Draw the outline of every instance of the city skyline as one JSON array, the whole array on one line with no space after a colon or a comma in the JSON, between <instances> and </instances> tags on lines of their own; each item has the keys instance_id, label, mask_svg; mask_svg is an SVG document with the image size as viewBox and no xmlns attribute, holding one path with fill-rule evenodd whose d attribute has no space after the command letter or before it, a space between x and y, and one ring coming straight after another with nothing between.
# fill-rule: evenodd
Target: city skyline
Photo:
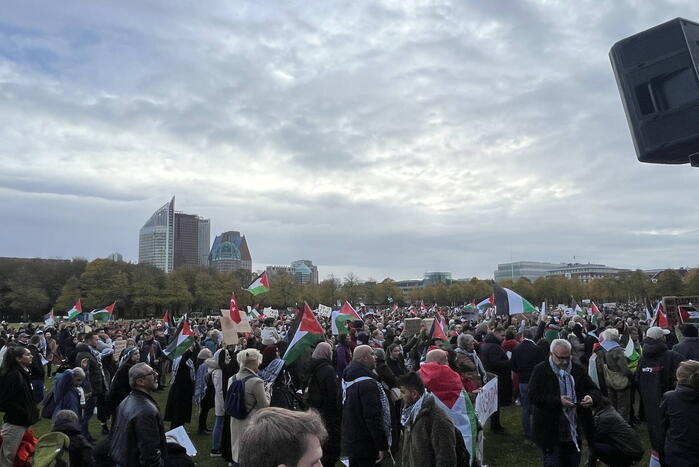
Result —
<instances>
[{"instance_id":1,"label":"city skyline","mask_svg":"<svg viewBox=\"0 0 699 467\"><path fill-rule=\"evenodd\" d=\"M156 208L176 193L180 210L209 218L213 235L231 229L244 233L253 254L252 270L311 257L321 276L417 279L426 271L450 271L454 277L491 277L498 263L522 261L601 263L624 269L696 267L699 262L699 216L693 216L697 168L638 164L608 54L614 42L675 17L699 20L699 4L688 0L647 2L485 2L352 2L347 4L266 2L210 2L206 8L157 0L147 4L131 0L115 3L68 2L53 10L31 0L14 3L0 13L0 215L0 256L93 259L117 252L133 262L139 258L136 234Z\"/></svg>"}]
</instances>

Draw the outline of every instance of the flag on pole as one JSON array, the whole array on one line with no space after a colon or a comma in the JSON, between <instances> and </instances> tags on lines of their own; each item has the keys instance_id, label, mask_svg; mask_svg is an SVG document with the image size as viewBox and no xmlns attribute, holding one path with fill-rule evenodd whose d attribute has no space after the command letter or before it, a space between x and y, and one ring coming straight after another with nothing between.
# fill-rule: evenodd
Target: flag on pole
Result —
<instances>
[{"instance_id":1,"label":"flag on pole","mask_svg":"<svg viewBox=\"0 0 699 467\"><path fill-rule=\"evenodd\" d=\"M49 313L43 316L43 321L44 319L45 326L53 326L55 321L54 316L54 309L53 306Z\"/></svg>"},{"instance_id":2,"label":"flag on pole","mask_svg":"<svg viewBox=\"0 0 699 467\"><path fill-rule=\"evenodd\" d=\"M108 321L111 317L115 306L115 302L110 305L102 309L92 311L92 316L93 320L98 321Z\"/></svg>"},{"instance_id":3,"label":"flag on pole","mask_svg":"<svg viewBox=\"0 0 699 467\"><path fill-rule=\"evenodd\" d=\"M292 364L298 357L309 350L313 344L322 339L324 333L323 329L317 320L308 304L304 301L304 307L298 328L296 330L283 357L284 362L288 365Z\"/></svg>"},{"instance_id":4,"label":"flag on pole","mask_svg":"<svg viewBox=\"0 0 699 467\"><path fill-rule=\"evenodd\" d=\"M232 320L237 324L239 324L242 320L235 295L236 294L232 293L230 301L229 311L231 320Z\"/></svg>"},{"instance_id":5,"label":"flag on pole","mask_svg":"<svg viewBox=\"0 0 699 467\"><path fill-rule=\"evenodd\" d=\"M80 299L78 299L74 306L67 312L67 316L68 320L73 321L82 313L81 303Z\"/></svg>"},{"instance_id":6,"label":"flag on pole","mask_svg":"<svg viewBox=\"0 0 699 467\"><path fill-rule=\"evenodd\" d=\"M448 329L447 323L444 317L438 312L434 320L433 327L432 338L441 339L443 343L442 342L442 347L446 349L451 348L450 340L447 335Z\"/></svg>"},{"instance_id":7,"label":"flag on pole","mask_svg":"<svg viewBox=\"0 0 699 467\"><path fill-rule=\"evenodd\" d=\"M651 314L649 310L648 306L647 304L645 308L646 316L646 323L648 323L649 324L651 322L652 318Z\"/></svg>"},{"instance_id":8,"label":"flag on pole","mask_svg":"<svg viewBox=\"0 0 699 467\"><path fill-rule=\"evenodd\" d=\"M258 310L259 305L255 305L254 307L247 306L247 315L248 321L255 320L257 320L261 315Z\"/></svg>"},{"instance_id":9,"label":"flag on pole","mask_svg":"<svg viewBox=\"0 0 699 467\"><path fill-rule=\"evenodd\" d=\"M589 312L591 319L591 323L597 325L598 320L599 320L600 311L599 309L594 302L591 301L591 306Z\"/></svg>"},{"instance_id":10,"label":"flag on pole","mask_svg":"<svg viewBox=\"0 0 699 467\"><path fill-rule=\"evenodd\" d=\"M494 294L496 306L496 313L503 316L527 313L533 313L537 310L531 303L515 292L511 290L495 284L494 289Z\"/></svg>"},{"instance_id":11,"label":"flag on pole","mask_svg":"<svg viewBox=\"0 0 699 467\"><path fill-rule=\"evenodd\" d=\"M624 354L627 359L630 362L634 362L639 359L639 355L635 348L635 346L632 338L629 335L629 339L627 344L624 350Z\"/></svg>"},{"instance_id":12,"label":"flag on pole","mask_svg":"<svg viewBox=\"0 0 699 467\"><path fill-rule=\"evenodd\" d=\"M352 321L361 321L361 319L357 313L347 300L339 310L333 311L331 315L332 327L332 331L333 335L348 334L349 330L347 326L347 322Z\"/></svg>"},{"instance_id":13,"label":"flag on pole","mask_svg":"<svg viewBox=\"0 0 699 467\"><path fill-rule=\"evenodd\" d=\"M257 278L245 289L255 296L269 291L270 289L269 283L266 271Z\"/></svg>"},{"instance_id":14,"label":"flag on pole","mask_svg":"<svg viewBox=\"0 0 699 467\"><path fill-rule=\"evenodd\" d=\"M692 305L678 305L678 313L681 323L686 324L692 324L696 326L699 325L699 311Z\"/></svg>"},{"instance_id":15,"label":"flag on pole","mask_svg":"<svg viewBox=\"0 0 699 467\"><path fill-rule=\"evenodd\" d=\"M188 350L195 341L195 336L185 315L171 343L163 351L170 360L173 360L182 355Z\"/></svg>"},{"instance_id":16,"label":"flag on pole","mask_svg":"<svg viewBox=\"0 0 699 467\"><path fill-rule=\"evenodd\" d=\"M162 319L164 327L164 333L165 335L169 335L169 328L174 325L174 317L171 310L166 310Z\"/></svg>"},{"instance_id":17,"label":"flag on pole","mask_svg":"<svg viewBox=\"0 0 699 467\"><path fill-rule=\"evenodd\" d=\"M575 314L582 314L583 312L582 308L579 305L575 299L571 295L571 300L572 300L571 304L571 308Z\"/></svg>"},{"instance_id":18,"label":"flag on pole","mask_svg":"<svg viewBox=\"0 0 699 467\"><path fill-rule=\"evenodd\" d=\"M482 311L495 306L495 299L494 295L491 295L483 300L477 304L477 308Z\"/></svg>"},{"instance_id":19,"label":"flag on pole","mask_svg":"<svg viewBox=\"0 0 699 467\"><path fill-rule=\"evenodd\" d=\"M660 327L664 329L670 329L669 323L662 304L661 300L657 305L654 317L653 322L650 326L656 326Z\"/></svg>"}]
</instances>

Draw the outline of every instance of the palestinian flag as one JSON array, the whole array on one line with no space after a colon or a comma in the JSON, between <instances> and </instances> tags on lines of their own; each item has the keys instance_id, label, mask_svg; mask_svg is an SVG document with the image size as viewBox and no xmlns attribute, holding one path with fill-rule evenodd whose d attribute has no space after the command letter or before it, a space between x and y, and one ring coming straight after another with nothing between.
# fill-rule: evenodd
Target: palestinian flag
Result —
<instances>
[{"instance_id":1,"label":"palestinian flag","mask_svg":"<svg viewBox=\"0 0 699 467\"><path fill-rule=\"evenodd\" d=\"M572 309L574 313L579 315L583 313L583 311L582 309L574 298L574 297L571 296L571 301L572 299L571 305L571 309Z\"/></svg>"},{"instance_id":2,"label":"palestinian flag","mask_svg":"<svg viewBox=\"0 0 699 467\"><path fill-rule=\"evenodd\" d=\"M115 306L115 302L103 309L93 311L92 316L94 321L108 321L111 317Z\"/></svg>"},{"instance_id":3,"label":"palestinian flag","mask_svg":"<svg viewBox=\"0 0 699 467\"><path fill-rule=\"evenodd\" d=\"M282 358L287 365L291 364L301 355L309 350L317 342L323 338L324 331L314 315L308 304L304 301L304 308L299 325L291 340L287 349Z\"/></svg>"},{"instance_id":4,"label":"palestinian flag","mask_svg":"<svg viewBox=\"0 0 699 467\"><path fill-rule=\"evenodd\" d=\"M267 275L265 271L256 279L245 289L255 296L269 291L270 289L269 283Z\"/></svg>"},{"instance_id":5,"label":"palestinian flag","mask_svg":"<svg viewBox=\"0 0 699 467\"><path fill-rule=\"evenodd\" d=\"M185 316L173 339L169 345L163 351L170 360L173 360L183 355L191 346L195 341L195 336L190 327L187 317Z\"/></svg>"},{"instance_id":6,"label":"palestinian flag","mask_svg":"<svg viewBox=\"0 0 699 467\"><path fill-rule=\"evenodd\" d=\"M346 323L349 321L361 321L360 317L347 300L339 310L333 311L331 315L332 327L332 331L333 335L348 334L349 330Z\"/></svg>"},{"instance_id":7,"label":"palestinian flag","mask_svg":"<svg viewBox=\"0 0 699 467\"><path fill-rule=\"evenodd\" d=\"M560 327L554 324L549 324L545 327L544 336L545 340L550 343L554 340L560 338Z\"/></svg>"},{"instance_id":8,"label":"palestinian flag","mask_svg":"<svg viewBox=\"0 0 699 467\"><path fill-rule=\"evenodd\" d=\"M678 313L680 320L683 324L692 324L696 326L699 325L699 311L694 306L686 305L678 305Z\"/></svg>"},{"instance_id":9,"label":"palestinian flag","mask_svg":"<svg viewBox=\"0 0 699 467\"><path fill-rule=\"evenodd\" d=\"M591 306L589 310L589 314L591 318L591 323L597 325L598 320L600 316L600 311L599 309L594 302L591 301Z\"/></svg>"},{"instance_id":10,"label":"palestinian flag","mask_svg":"<svg viewBox=\"0 0 699 467\"><path fill-rule=\"evenodd\" d=\"M628 361L628 365L631 370L635 372L638 362L640 356L636 350L634 344L633 339L629 336L628 342L624 350L624 354Z\"/></svg>"},{"instance_id":11,"label":"palestinian flag","mask_svg":"<svg viewBox=\"0 0 699 467\"><path fill-rule=\"evenodd\" d=\"M488 297L481 301L476 305L479 310L483 311L494 306L495 304L495 299L494 295L490 295L492 296Z\"/></svg>"},{"instance_id":12,"label":"palestinian flag","mask_svg":"<svg viewBox=\"0 0 699 467\"><path fill-rule=\"evenodd\" d=\"M446 349L451 348L450 340L447 335L448 328L447 323L445 319L441 314L437 314L435 318L433 323L433 327L431 335L432 339L442 339L442 348Z\"/></svg>"},{"instance_id":13,"label":"palestinian flag","mask_svg":"<svg viewBox=\"0 0 699 467\"><path fill-rule=\"evenodd\" d=\"M53 326L55 321L54 312L54 308L52 307L51 311L47 314L43 316L43 318L45 326Z\"/></svg>"},{"instance_id":14,"label":"palestinian flag","mask_svg":"<svg viewBox=\"0 0 699 467\"><path fill-rule=\"evenodd\" d=\"M82 313L82 311L80 299L78 299L74 306L68 311L67 316L68 320L73 321Z\"/></svg>"},{"instance_id":15,"label":"palestinian flag","mask_svg":"<svg viewBox=\"0 0 699 467\"><path fill-rule=\"evenodd\" d=\"M254 307L247 306L247 313L248 321L253 320L255 320L259 319L261 315L258 310L259 305L255 305Z\"/></svg>"},{"instance_id":16,"label":"palestinian flag","mask_svg":"<svg viewBox=\"0 0 699 467\"><path fill-rule=\"evenodd\" d=\"M664 329L668 329L670 328L668 320L663 307L662 302L658 302L658 303L654 317L653 322L650 326L656 326L660 327Z\"/></svg>"},{"instance_id":17,"label":"palestinian flag","mask_svg":"<svg viewBox=\"0 0 699 467\"><path fill-rule=\"evenodd\" d=\"M164 326L164 334L167 335L169 334L169 328L173 325L174 321L174 317L171 310L167 310L164 315L162 319Z\"/></svg>"},{"instance_id":18,"label":"palestinian flag","mask_svg":"<svg viewBox=\"0 0 699 467\"><path fill-rule=\"evenodd\" d=\"M242 320L241 316L236 299L234 293L232 293L229 306L230 318L237 324L239 324Z\"/></svg>"},{"instance_id":19,"label":"palestinian flag","mask_svg":"<svg viewBox=\"0 0 699 467\"><path fill-rule=\"evenodd\" d=\"M536 308L529 302L521 296L510 289L504 288L496 284L494 287L494 292L496 307L496 314L506 316L527 313L532 313L536 312Z\"/></svg>"}]
</instances>

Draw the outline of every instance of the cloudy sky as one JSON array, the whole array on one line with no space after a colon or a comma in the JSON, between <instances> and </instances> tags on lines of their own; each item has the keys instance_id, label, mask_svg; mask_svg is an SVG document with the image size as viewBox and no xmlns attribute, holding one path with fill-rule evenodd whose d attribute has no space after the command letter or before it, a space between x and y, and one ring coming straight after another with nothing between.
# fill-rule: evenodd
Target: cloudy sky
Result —
<instances>
[{"instance_id":1,"label":"cloudy sky","mask_svg":"<svg viewBox=\"0 0 699 467\"><path fill-rule=\"evenodd\" d=\"M699 21L699 2L687 1L337 1L259 2L63 1L49 8L45 2L6 1L0 14L0 256L101 258L116 250L134 262L138 256L138 230L154 210L176 195L176 209L210 218L213 234L236 229L246 234L256 269L307 257L319 265L321 275L404 279L421 277L424 271L451 271L454 277L490 277L497 264L514 260L597 262L630 269L699 265L699 216L696 209L699 168L638 163L607 54L615 41L677 16Z\"/></svg>"}]
</instances>

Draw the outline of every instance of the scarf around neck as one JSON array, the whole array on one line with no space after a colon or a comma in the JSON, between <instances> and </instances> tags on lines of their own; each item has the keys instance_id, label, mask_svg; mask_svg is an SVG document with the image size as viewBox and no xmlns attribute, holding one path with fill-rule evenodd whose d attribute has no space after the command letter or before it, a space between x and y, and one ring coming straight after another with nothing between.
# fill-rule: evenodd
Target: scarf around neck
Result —
<instances>
[{"instance_id":1,"label":"scarf around neck","mask_svg":"<svg viewBox=\"0 0 699 467\"><path fill-rule=\"evenodd\" d=\"M407 407L404 407L401 414L401 425L406 426L413 423L418 413L419 413L424 402L434 397L429 393L426 390L421 397L413 404Z\"/></svg>"},{"instance_id":2,"label":"scarf around neck","mask_svg":"<svg viewBox=\"0 0 699 467\"><path fill-rule=\"evenodd\" d=\"M557 377L559 385L559 391L561 396L565 396L573 402L577 402L575 387L575 381L571 373L572 369L572 362L570 360L566 369L560 369L549 356L549 363L553 372ZM562 412L567 422L571 439L575 445L577 450L580 451L577 434L577 414L576 407L561 407Z\"/></svg>"}]
</instances>

